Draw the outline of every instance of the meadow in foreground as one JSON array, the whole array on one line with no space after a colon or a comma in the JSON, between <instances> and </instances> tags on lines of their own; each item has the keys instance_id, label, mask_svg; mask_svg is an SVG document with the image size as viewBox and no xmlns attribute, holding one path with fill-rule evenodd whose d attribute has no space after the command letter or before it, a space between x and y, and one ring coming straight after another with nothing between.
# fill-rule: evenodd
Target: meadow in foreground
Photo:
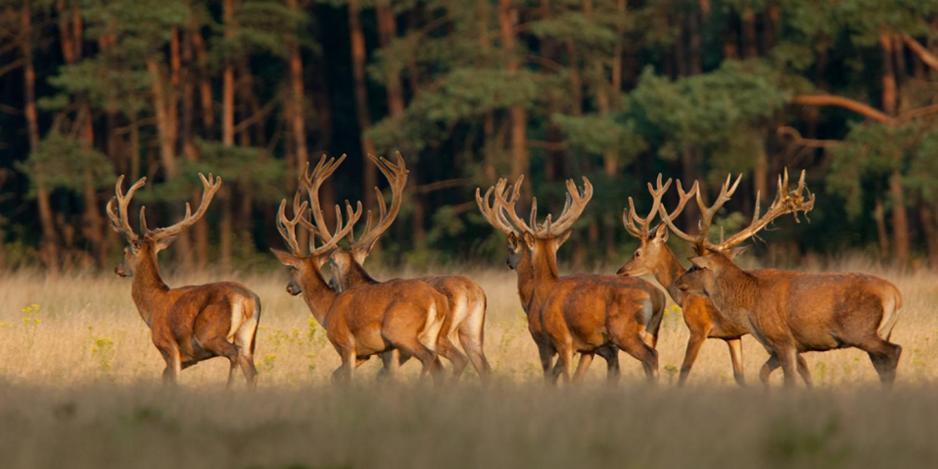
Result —
<instances>
[{"instance_id":1,"label":"meadow in foreground","mask_svg":"<svg viewBox=\"0 0 938 469\"><path fill-rule=\"evenodd\" d=\"M679 309L670 306L658 342L662 377L658 386L643 385L641 365L623 354L623 381L616 387L603 386L603 361L595 362L586 384L578 388L549 389L542 386L536 351L528 335L512 272L492 270L471 272L490 298L485 348L495 370L496 384L482 388L471 370L458 384L439 389L417 382L418 365L405 365L398 385L374 383L379 360L364 364L352 388L332 388L328 376L340 361L301 300L284 293L285 275L280 271L236 277L259 294L265 306L257 339L256 361L260 373L257 392L223 393L228 364L222 359L209 361L182 372L179 389L164 388L158 380L164 365L131 301L128 282L109 275L65 276L55 280L27 272L4 274L0 280L0 446L6 467L54 467L67 460L70 466L200 467L225 465L236 467L373 467L380 464L402 467L515 467L523 465L543 467L611 464L640 467L713 466L728 461L751 467L766 462L882 466L938 460L938 449L927 440L938 423L938 404L933 391L938 369L938 320L931 309L938 301L938 275L880 273L902 289L905 304L892 338L904 347L896 388L883 391L863 351L848 350L806 355L818 389L788 393L778 389L767 393L757 384L757 372L767 354L750 337L743 340L749 389L736 389L723 342L707 341L685 390L673 386L687 336ZM205 281L208 275L170 279L173 284ZM853 264L837 270L870 270Z\"/></svg>"}]
</instances>

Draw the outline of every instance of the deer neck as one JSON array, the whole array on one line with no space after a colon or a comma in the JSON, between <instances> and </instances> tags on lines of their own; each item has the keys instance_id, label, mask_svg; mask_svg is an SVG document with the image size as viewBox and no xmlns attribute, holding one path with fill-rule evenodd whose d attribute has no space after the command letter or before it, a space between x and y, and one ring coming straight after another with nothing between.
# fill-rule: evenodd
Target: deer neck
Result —
<instances>
[{"instance_id":1,"label":"deer neck","mask_svg":"<svg viewBox=\"0 0 938 469\"><path fill-rule=\"evenodd\" d=\"M313 269L313 275L308 275L303 279L302 290L303 297L311 313L320 325L324 326L326 317L335 300L338 295L328 284L316 268Z\"/></svg>"},{"instance_id":2,"label":"deer neck","mask_svg":"<svg viewBox=\"0 0 938 469\"><path fill-rule=\"evenodd\" d=\"M557 266L556 255L554 251L542 248L535 251L532 257L530 295L528 303L537 302L549 293L552 286L559 278L559 270Z\"/></svg>"},{"instance_id":3,"label":"deer neck","mask_svg":"<svg viewBox=\"0 0 938 469\"><path fill-rule=\"evenodd\" d=\"M710 293L711 302L722 312L732 314L736 312L745 312L752 311L754 306L760 295L758 281L754 276L737 267L733 266L732 268L728 268L715 279L715 291Z\"/></svg>"},{"instance_id":4,"label":"deer neck","mask_svg":"<svg viewBox=\"0 0 938 469\"><path fill-rule=\"evenodd\" d=\"M669 294L675 301L679 301L681 296L680 291L673 287L679 277L685 273L687 269L683 267L674 254L669 248L665 248L661 250L662 252L662 257L657 263L654 269L653 274L656 280L667 290Z\"/></svg>"},{"instance_id":5,"label":"deer neck","mask_svg":"<svg viewBox=\"0 0 938 469\"><path fill-rule=\"evenodd\" d=\"M132 287L132 297L140 315L148 326L152 326L152 319L158 308L170 306L166 302L170 289L162 279L157 262L155 253L144 253L145 257L135 268Z\"/></svg>"},{"instance_id":6,"label":"deer neck","mask_svg":"<svg viewBox=\"0 0 938 469\"><path fill-rule=\"evenodd\" d=\"M359 285L366 284L374 284L378 283L363 267L361 264L353 260L340 276L340 283L343 290L349 288Z\"/></svg>"}]
</instances>

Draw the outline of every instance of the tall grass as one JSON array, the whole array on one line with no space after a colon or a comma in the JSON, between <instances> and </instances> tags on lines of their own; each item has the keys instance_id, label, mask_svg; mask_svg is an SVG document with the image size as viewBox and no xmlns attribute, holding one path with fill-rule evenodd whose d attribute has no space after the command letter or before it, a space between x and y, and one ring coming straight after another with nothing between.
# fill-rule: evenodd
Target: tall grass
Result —
<instances>
[{"instance_id":1,"label":"tall grass","mask_svg":"<svg viewBox=\"0 0 938 469\"><path fill-rule=\"evenodd\" d=\"M582 387L550 389L541 385L538 361L517 296L513 272L495 270L468 272L485 288L489 301L485 349L496 371L496 384L483 388L471 370L461 383L438 388L417 381L418 365L406 364L397 384L375 383L378 359L358 368L351 388L332 388L328 376L339 362L321 327L313 321L301 299L286 294L284 272L254 273L235 278L260 294L264 307L255 357L260 373L258 391L224 391L228 363L220 358L183 371L179 388L165 388L158 382L163 363L131 301L129 281L108 275L78 274L51 279L31 272L6 273L0 276L0 467L378 467L568 467L597 466L652 467L789 465L866 466L917 464L938 458L938 448L929 439L938 425L938 402L933 393L938 367L938 320L931 306L938 303L938 274L877 272L896 283L903 292L904 306L892 339L904 347L896 388L883 392L866 355L857 349L806 355L818 390L792 392L734 387L726 346L715 340L705 343L686 389L673 386L688 335L678 308L668 308L659 343L661 382L656 386L644 385L640 364L623 353L623 381L616 387L605 386L603 360L595 361L586 384ZM750 338L744 339L745 366L752 384L767 354ZM211 280L208 274L169 279L174 286ZM869 265L843 265L869 271Z\"/></svg>"}]
</instances>

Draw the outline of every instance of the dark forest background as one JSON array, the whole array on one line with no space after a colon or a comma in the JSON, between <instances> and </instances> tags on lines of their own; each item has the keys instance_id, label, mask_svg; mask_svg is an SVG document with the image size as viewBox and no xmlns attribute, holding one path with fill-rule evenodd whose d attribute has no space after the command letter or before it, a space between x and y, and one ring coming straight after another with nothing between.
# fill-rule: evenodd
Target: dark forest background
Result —
<instances>
[{"instance_id":1,"label":"dark forest background","mask_svg":"<svg viewBox=\"0 0 938 469\"><path fill-rule=\"evenodd\" d=\"M504 245L476 212L474 188L492 184L498 176L526 175L533 190L553 207L562 201L564 178L589 176L596 194L564 257L577 266L619 262L635 243L621 227L620 215L628 195L647 205L644 183L658 174L700 181L710 195L729 171L746 175L722 222L729 229L746 221L757 192L774 195L774 178L784 167L808 169L808 183L819 199L809 224L782 223L757 252L778 262L858 252L899 267L938 266L938 81L938 0L233 0L0 0L0 265L42 265L49 269L109 267L123 243L109 228L103 209L118 174L149 177L149 186L136 197L151 208L151 224L170 224L200 191L196 172L215 172L226 182L205 219L171 249L172 264L182 268L245 267L266 261L266 247L280 245L273 222L277 202L295 189L298 171L322 153L350 155L323 195L327 202L375 197L368 188L382 182L361 155L401 150L412 170L403 212L382 243L382 262L418 265L454 261L493 261ZM696 214L688 210L684 224L692 224Z\"/></svg>"}]
</instances>

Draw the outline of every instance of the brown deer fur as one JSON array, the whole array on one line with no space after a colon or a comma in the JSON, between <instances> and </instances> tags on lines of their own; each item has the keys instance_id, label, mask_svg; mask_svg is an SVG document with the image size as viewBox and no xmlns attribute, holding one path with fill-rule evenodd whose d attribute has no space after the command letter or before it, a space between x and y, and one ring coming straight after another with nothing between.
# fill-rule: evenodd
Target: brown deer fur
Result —
<instances>
[{"instance_id":1,"label":"brown deer fur","mask_svg":"<svg viewBox=\"0 0 938 469\"><path fill-rule=\"evenodd\" d=\"M654 348L664 305L664 294L649 283L639 279L587 274L560 277L557 268L556 251L569 236L573 224L582 213L592 194L592 187L584 177L584 193L579 192L572 180L567 182L568 197L566 206L555 222L550 214L542 224L537 223L536 201L532 202L531 225L525 222L514 212L522 181L520 177L507 199L504 181L489 189L484 199L477 190L477 201L488 222L508 235L510 252L508 263L519 271L519 292L528 316L529 329L538 348L545 376L550 380L553 356L558 355L558 366L565 379L571 378L573 353L607 355L612 350L621 349L641 361L649 380L657 378L657 354ZM488 202L494 191L495 204ZM521 275L522 271L532 276Z\"/></svg>"},{"instance_id":2,"label":"brown deer fur","mask_svg":"<svg viewBox=\"0 0 938 469\"><path fill-rule=\"evenodd\" d=\"M428 283L447 299L447 312L438 339L437 352L453 364L453 375L458 378L470 361L482 379L487 379L492 369L483 351L486 307L486 295L479 285L464 276L436 276L416 279ZM363 267L364 262L373 250L381 234L389 227L399 212L408 173L402 156L396 152L394 162L369 155L369 159L382 173L388 181L391 189L391 210L385 209L383 196L378 196L380 219L376 227L368 227L358 239L352 239L348 248L336 248L331 257L334 274L338 287L343 290L360 285L371 285L380 283L368 274ZM312 207L320 206L318 192L322 182L344 161L344 156L324 171L313 171L318 177L314 178L309 172L304 178L304 184ZM321 211L313 210L317 227L324 228L326 223ZM328 237L328 230L321 230L320 236ZM456 346L457 341L462 346L463 350Z\"/></svg>"},{"instance_id":3,"label":"brown deer fur","mask_svg":"<svg viewBox=\"0 0 938 469\"><path fill-rule=\"evenodd\" d=\"M128 243L124 250L123 262L115 268L115 273L123 277L133 277L132 297L140 315L150 329L152 341L167 363L162 377L168 382L175 382L180 371L201 361L215 357L226 357L230 362L228 385L233 383L236 370L240 368L249 384L254 386L256 374L253 358L256 333L261 314L261 305L258 296L240 284L229 282L171 288L162 281L157 261L157 254L170 245L175 237L202 217L222 181L211 176L207 179L200 174L204 187L201 205L193 216L187 203L185 219L170 227L152 230L147 227L143 207L140 212L141 232L139 236L130 226L127 209L135 192L145 184L145 178L140 179L124 194L121 189L123 176L118 179L115 189L115 197L107 204L107 211L113 228L124 235Z\"/></svg>"},{"instance_id":4,"label":"brown deer fur","mask_svg":"<svg viewBox=\"0 0 938 469\"><path fill-rule=\"evenodd\" d=\"M689 271L677 281L678 288L685 292L706 295L722 313L751 323L751 332L772 356L762 372L766 375L779 365L784 371L786 387L793 385L795 369L800 352L821 351L854 346L867 352L883 384L894 382L901 347L889 341L901 304L901 294L895 286L886 280L864 274L808 273L778 270L746 271L738 267L725 254L715 251L691 259L696 268Z\"/></svg>"},{"instance_id":5,"label":"brown deer fur","mask_svg":"<svg viewBox=\"0 0 938 469\"><path fill-rule=\"evenodd\" d=\"M294 219L286 218L284 199L277 217L278 228L292 252L273 250L280 262L287 266L291 276L287 289L290 294L297 295L302 293L310 311L327 332L327 336L343 362L332 375L336 381L349 381L354 367L374 355L380 355L385 364L384 373L392 372L401 357L415 357L422 363L424 373L430 372L437 379L442 369L435 350L438 337L447 309L446 298L425 282L414 280L394 280L377 284L360 285L340 292L334 291L321 275L320 269L333 253L338 242L351 231L361 214L361 203L356 212L347 204L348 222L344 227L341 222L342 212L336 207L337 226L322 246L314 247L316 235L321 230L306 219L306 203L299 204L299 193L294 198ZM310 232L310 254L303 254L296 239L295 230L298 223ZM321 162L316 171L322 171L326 166Z\"/></svg>"}]
</instances>

